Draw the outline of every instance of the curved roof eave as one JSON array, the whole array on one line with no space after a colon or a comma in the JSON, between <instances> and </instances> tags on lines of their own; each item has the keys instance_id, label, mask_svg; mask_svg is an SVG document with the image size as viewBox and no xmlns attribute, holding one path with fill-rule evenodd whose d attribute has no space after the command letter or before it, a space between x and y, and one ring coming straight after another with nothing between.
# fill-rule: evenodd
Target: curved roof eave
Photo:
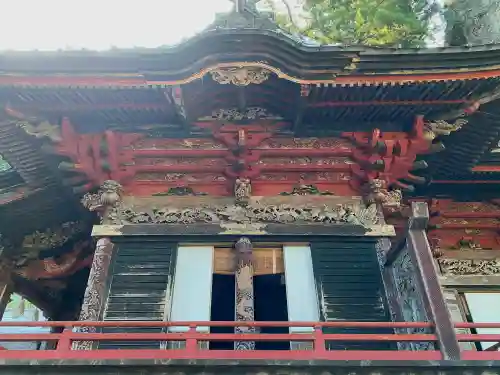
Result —
<instances>
[{"instance_id":1,"label":"curved roof eave","mask_svg":"<svg viewBox=\"0 0 500 375\"><path fill-rule=\"evenodd\" d=\"M152 48L116 49L101 52L85 50L73 51L7 51L0 54L0 85L32 85L26 81L26 77L53 78L53 84L46 80L40 81L40 85L84 85L87 80L89 86L124 86L171 85L189 82L222 67L258 67L270 70L282 78L306 84L378 84L452 80L483 79L500 77L500 44L480 46L415 49L404 49L352 46L348 47L334 46L312 46L280 32L254 29L219 29L202 33L177 46ZM61 78L79 77L70 82L61 83ZM97 82L95 78L104 79L104 83Z\"/></svg>"}]
</instances>

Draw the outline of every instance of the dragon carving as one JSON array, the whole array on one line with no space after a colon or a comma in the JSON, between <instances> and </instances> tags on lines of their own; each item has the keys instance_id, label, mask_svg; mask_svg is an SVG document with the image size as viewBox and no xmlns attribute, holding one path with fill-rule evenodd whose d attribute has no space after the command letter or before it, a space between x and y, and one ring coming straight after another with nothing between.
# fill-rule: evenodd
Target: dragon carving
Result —
<instances>
[{"instance_id":1,"label":"dragon carving","mask_svg":"<svg viewBox=\"0 0 500 375\"><path fill-rule=\"evenodd\" d=\"M425 122L424 127L424 137L429 140L432 140L439 136L445 135L446 136L451 134L451 133L459 130L469 122L465 119L459 118L453 124L443 120L440 120Z\"/></svg>"}]
</instances>

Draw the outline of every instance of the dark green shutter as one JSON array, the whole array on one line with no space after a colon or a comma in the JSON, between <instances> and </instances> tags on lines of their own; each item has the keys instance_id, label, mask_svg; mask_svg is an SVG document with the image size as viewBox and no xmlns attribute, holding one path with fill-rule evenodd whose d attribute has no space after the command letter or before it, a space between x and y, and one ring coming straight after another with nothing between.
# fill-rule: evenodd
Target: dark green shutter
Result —
<instances>
[{"instance_id":1,"label":"dark green shutter","mask_svg":"<svg viewBox=\"0 0 500 375\"><path fill-rule=\"evenodd\" d=\"M311 251L315 278L317 286L321 316L323 321L358 321L385 322L390 321L390 316L387 306L383 284L375 247L376 239L364 237L339 237L335 239L315 242L311 242ZM331 350L380 350L389 349L391 344L386 342L339 342L329 341L326 346ZM325 328L323 333L391 333L391 329L378 328L374 329L342 328Z\"/></svg>"},{"instance_id":2,"label":"dark green shutter","mask_svg":"<svg viewBox=\"0 0 500 375\"><path fill-rule=\"evenodd\" d=\"M112 264L112 273L107 300L103 315L103 321L162 321L167 320L168 316L166 316L170 297L177 244L156 239L138 238L128 239L124 237L113 241L117 247ZM108 349L115 348L159 348L161 342L102 342L99 347ZM165 330L161 328L106 328L103 332L158 333Z\"/></svg>"}]
</instances>

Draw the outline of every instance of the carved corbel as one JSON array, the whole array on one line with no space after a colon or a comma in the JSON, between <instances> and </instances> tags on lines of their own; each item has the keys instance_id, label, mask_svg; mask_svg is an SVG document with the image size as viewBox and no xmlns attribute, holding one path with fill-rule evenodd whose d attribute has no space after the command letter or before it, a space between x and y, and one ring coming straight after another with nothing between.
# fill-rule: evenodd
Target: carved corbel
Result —
<instances>
[{"instance_id":1,"label":"carved corbel","mask_svg":"<svg viewBox=\"0 0 500 375\"><path fill-rule=\"evenodd\" d=\"M93 212L97 212L101 219L101 223L104 224L108 222L112 222L118 213L119 207L122 202L123 187L119 183L113 180L105 180L96 193L88 193L84 195L81 201L82 205L90 211Z\"/></svg>"}]
</instances>

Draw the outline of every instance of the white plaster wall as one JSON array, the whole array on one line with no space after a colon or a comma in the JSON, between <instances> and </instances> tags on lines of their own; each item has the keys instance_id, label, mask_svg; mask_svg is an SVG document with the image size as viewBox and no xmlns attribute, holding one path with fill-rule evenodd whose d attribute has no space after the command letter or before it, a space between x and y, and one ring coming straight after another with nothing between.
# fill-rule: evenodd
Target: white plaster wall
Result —
<instances>
[{"instance_id":1,"label":"white plaster wall","mask_svg":"<svg viewBox=\"0 0 500 375\"><path fill-rule=\"evenodd\" d=\"M310 247L306 245L297 245L289 246L283 246L286 288L288 311L288 317L290 322L319 321L320 316L319 311L319 304L314 275ZM306 327L290 327L290 333L309 333L314 329Z\"/></svg>"},{"instance_id":2,"label":"white plaster wall","mask_svg":"<svg viewBox=\"0 0 500 375\"><path fill-rule=\"evenodd\" d=\"M172 298L170 305L170 321L210 321L212 290L212 280L213 270L214 246L179 246L177 253ZM171 327L170 331L177 332L187 331L189 327ZM196 331L209 332L209 327L199 327Z\"/></svg>"}]
</instances>

